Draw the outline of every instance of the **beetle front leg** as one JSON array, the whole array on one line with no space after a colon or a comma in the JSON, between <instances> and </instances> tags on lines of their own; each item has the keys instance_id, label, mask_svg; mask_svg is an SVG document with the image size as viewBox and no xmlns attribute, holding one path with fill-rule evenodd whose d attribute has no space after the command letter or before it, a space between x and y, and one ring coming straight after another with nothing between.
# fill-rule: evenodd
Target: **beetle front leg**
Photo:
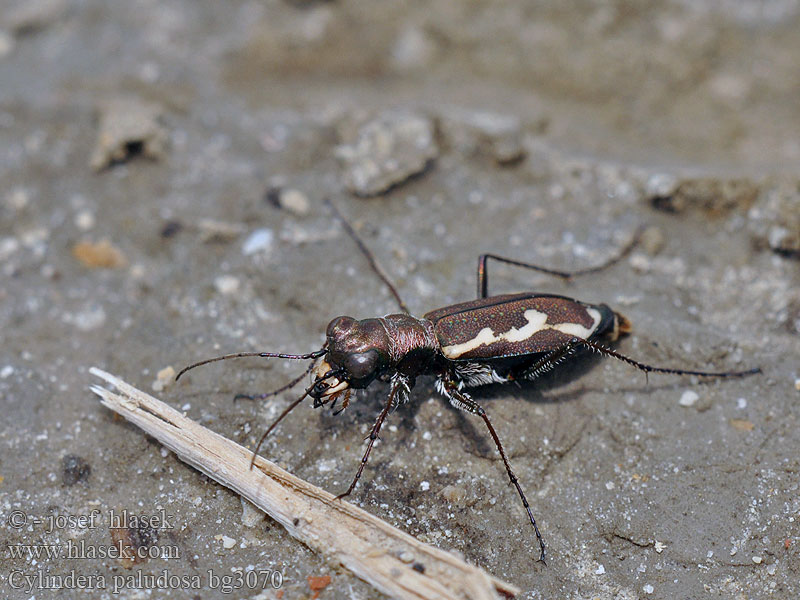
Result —
<instances>
[{"instance_id":1,"label":"beetle front leg","mask_svg":"<svg viewBox=\"0 0 800 600\"><path fill-rule=\"evenodd\" d=\"M441 377L437 382L440 390L455 407L481 417L485 423L502 459L511 483L515 486L532 525L540 548L540 561L545 564L545 545L527 499L518 480L511 467L501 442L485 410L467 394L459 390L456 383L449 377Z\"/></svg>"},{"instance_id":2,"label":"beetle front leg","mask_svg":"<svg viewBox=\"0 0 800 600\"><path fill-rule=\"evenodd\" d=\"M400 385L393 382L387 401L383 409L377 418L368 437L369 441L357 472L348 489L344 493L337 495L336 500L346 497L354 490L367 462L373 446L375 442L378 438L381 427L386 417L397 404L396 396L401 387Z\"/></svg>"}]
</instances>

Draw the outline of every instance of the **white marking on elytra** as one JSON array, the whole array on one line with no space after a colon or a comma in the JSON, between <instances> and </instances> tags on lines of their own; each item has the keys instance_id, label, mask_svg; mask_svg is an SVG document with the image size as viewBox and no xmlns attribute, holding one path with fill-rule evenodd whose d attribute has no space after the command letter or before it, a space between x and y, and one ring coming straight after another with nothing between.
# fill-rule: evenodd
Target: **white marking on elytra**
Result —
<instances>
[{"instance_id":1,"label":"white marking on elytra","mask_svg":"<svg viewBox=\"0 0 800 600\"><path fill-rule=\"evenodd\" d=\"M480 330L474 338L462 343L442 347L442 352L447 359L456 359L466 353L485 345L487 346L504 341L514 343L529 339L539 332L548 329L556 330L568 335L586 339L595 331L601 320L601 315L599 311L591 307L584 307L593 321L591 327L585 327L577 323L566 322L553 325L547 323L548 314L532 309L525 310L523 317L529 322L521 328L512 327L509 331L496 335L490 326Z\"/></svg>"}]
</instances>

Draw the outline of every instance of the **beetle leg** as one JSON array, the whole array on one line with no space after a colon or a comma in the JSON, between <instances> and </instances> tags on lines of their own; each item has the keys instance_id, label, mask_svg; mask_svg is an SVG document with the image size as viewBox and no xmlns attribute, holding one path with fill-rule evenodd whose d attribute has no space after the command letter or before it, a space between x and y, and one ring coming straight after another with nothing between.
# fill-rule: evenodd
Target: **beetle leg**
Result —
<instances>
[{"instance_id":1,"label":"beetle leg","mask_svg":"<svg viewBox=\"0 0 800 600\"><path fill-rule=\"evenodd\" d=\"M482 418L485 423L502 459L511 483L515 486L532 525L540 548L540 561L545 564L545 545L526 497L518 480L511 467L501 442L485 410L467 394L459 390L456 383L449 378L443 377L437 381L440 391L446 396L453 406Z\"/></svg>"},{"instance_id":2,"label":"beetle leg","mask_svg":"<svg viewBox=\"0 0 800 600\"><path fill-rule=\"evenodd\" d=\"M392 388L395 392L394 401L390 411L393 412L400 405L408 402L411 390L415 382L412 378L398 372L395 372L390 379Z\"/></svg>"},{"instance_id":3,"label":"beetle leg","mask_svg":"<svg viewBox=\"0 0 800 600\"><path fill-rule=\"evenodd\" d=\"M564 345L555 349L548 353L541 359L532 365L516 378L518 379L527 379L532 380L551 370L575 353L577 347L581 343L573 339L568 342Z\"/></svg>"},{"instance_id":4,"label":"beetle leg","mask_svg":"<svg viewBox=\"0 0 800 600\"><path fill-rule=\"evenodd\" d=\"M595 352L618 359L638 369L644 371L646 375L651 372L663 373L681 375L690 375L710 377L741 377L761 373L761 369L758 367L742 371L732 371L712 372L681 369L648 365L614 351L592 340L574 337L569 343L580 344Z\"/></svg>"},{"instance_id":5,"label":"beetle leg","mask_svg":"<svg viewBox=\"0 0 800 600\"><path fill-rule=\"evenodd\" d=\"M377 418L368 437L369 441L357 472L349 487L344 493L340 494L336 497L337 500L348 496L354 489L360 477L367 462L373 446L378 437L379 432L385 419L396 403L395 397L401 387L398 385L392 385L387 401L383 409Z\"/></svg>"},{"instance_id":6,"label":"beetle leg","mask_svg":"<svg viewBox=\"0 0 800 600\"><path fill-rule=\"evenodd\" d=\"M479 256L477 271L477 290L479 299L486 298L488 294L488 279L487 264L489 259L551 275L569 280L574 277L601 271L615 264L627 256L640 240L643 228L638 228L630 242L623 247L612 257L599 265L569 272L551 269L529 263L508 258L493 254L484 254Z\"/></svg>"}]
</instances>

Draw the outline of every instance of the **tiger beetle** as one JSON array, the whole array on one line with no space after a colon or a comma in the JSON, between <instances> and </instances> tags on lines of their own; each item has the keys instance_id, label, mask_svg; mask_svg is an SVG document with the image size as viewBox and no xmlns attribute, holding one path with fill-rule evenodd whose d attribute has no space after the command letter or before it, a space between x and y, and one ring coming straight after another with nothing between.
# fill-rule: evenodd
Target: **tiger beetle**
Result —
<instances>
[{"instance_id":1,"label":"tiger beetle","mask_svg":"<svg viewBox=\"0 0 800 600\"><path fill-rule=\"evenodd\" d=\"M377 274L387 286L403 312L382 317L357 320L348 316L335 317L327 327L326 340L321 349L303 355L266 352L239 352L197 362L183 369L176 379L191 369L215 361L252 356L312 361L304 373L279 389L254 397L262 399L290 389L311 373L312 384L279 415L263 434L253 453L253 462L265 438L287 415L307 397L312 398L314 409L327 405L334 409L340 397L342 402L337 414L348 407L352 390L365 389L375 380L387 381L390 387L388 396L372 427L360 465L349 487L337 499L348 496L356 487L387 415L407 400L420 375L434 375L436 389L455 407L479 417L483 420L504 464L505 469L521 500L539 544L541 562L545 563L545 545L525 494L511 466L500 439L486 411L464 389L488 384L532 380L551 370L582 348L620 360L646 373L662 373L708 377L739 377L759 373L759 368L740 371L712 372L653 366L621 354L603 345L601 341L613 342L631 331L630 321L604 304L593 304L558 295L529 292L489 296L487 263L491 260L567 279L602 270L626 256L638 241L638 235L615 257L599 266L572 272L558 271L492 254L479 256L477 271L477 299L436 309L419 318L412 316L383 269L347 221L328 200L329 206Z\"/></svg>"}]
</instances>

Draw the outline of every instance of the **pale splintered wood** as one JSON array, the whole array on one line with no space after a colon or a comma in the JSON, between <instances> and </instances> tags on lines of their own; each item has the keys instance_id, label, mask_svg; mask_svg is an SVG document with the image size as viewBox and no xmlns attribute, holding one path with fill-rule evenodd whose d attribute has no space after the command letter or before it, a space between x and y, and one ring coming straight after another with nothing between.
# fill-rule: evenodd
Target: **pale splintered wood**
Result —
<instances>
[{"instance_id":1,"label":"pale splintered wood","mask_svg":"<svg viewBox=\"0 0 800 600\"><path fill-rule=\"evenodd\" d=\"M93 384L90 389L102 398L102 403L154 437L188 463L223 485L237 492L284 526L291 535L330 560L340 564L387 595L397 598L434 600L454 599L487 600L519 594L519 590L449 553L423 543L345 501L337 501L332 494L292 475L259 456L251 470L251 451L205 428L164 403L100 369L92 368L89 372L116 387L117 393ZM416 564L424 566L423 574L412 567Z\"/></svg>"}]
</instances>

